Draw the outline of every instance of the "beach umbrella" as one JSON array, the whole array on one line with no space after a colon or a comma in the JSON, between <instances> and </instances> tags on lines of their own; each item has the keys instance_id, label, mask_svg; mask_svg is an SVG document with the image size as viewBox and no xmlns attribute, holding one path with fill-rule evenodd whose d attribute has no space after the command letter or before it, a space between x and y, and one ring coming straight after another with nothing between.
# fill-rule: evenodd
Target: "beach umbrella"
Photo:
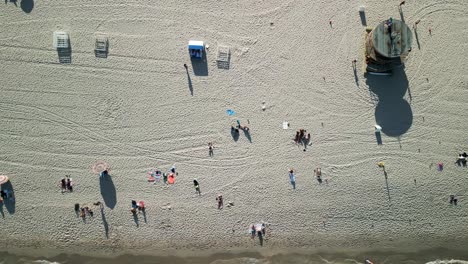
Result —
<instances>
[{"instance_id":1,"label":"beach umbrella","mask_svg":"<svg viewBox=\"0 0 468 264\"><path fill-rule=\"evenodd\" d=\"M9 181L9 178L8 177L4 175L0 175L0 185L4 184Z\"/></svg>"},{"instance_id":2,"label":"beach umbrella","mask_svg":"<svg viewBox=\"0 0 468 264\"><path fill-rule=\"evenodd\" d=\"M226 112L229 116L233 116L235 113L236 112L231 109L227 109Z\"/></svg>"}]
</instances>

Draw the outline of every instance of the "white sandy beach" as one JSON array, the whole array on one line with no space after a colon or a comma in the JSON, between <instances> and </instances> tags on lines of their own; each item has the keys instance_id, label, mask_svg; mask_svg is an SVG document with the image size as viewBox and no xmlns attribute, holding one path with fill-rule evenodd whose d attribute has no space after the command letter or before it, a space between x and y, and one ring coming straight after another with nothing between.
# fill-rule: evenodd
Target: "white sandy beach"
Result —
<instances>
[{"instance_id":1,"label":"white sandy beach","mask_svg":"<svg viewBox=\"0 0 468 264\"><path fill-rule=\"evenodd\" d=\"M215 0L190 1L110 0L105 1L37 0L29 14L10 2L0 5L0 174L10 177L16 196L15 208L3 206L4 218L0 220L0 241L6 250L39 249L88 254L112 254L126 252L172 252L179 250L260 249L258 241L249 239L248 225L263 221L271 223L271 232L262 248L274 250L293 248L380 248L453 246L466 249L468 244L467 205L468 169L454 164L458 154L467 150L468 112L468 43L467 38L468 0L407 1L402 8L405 22L411 27L415 21L421 20L404 72L392 77L364 77L364 31L358 11L360 5L365 5L367 25L371 27L390 17L401 19L397 1ZM108 191L115 185L116 201L108 196L105 217L108 227L108 239L99 208L94 209L95 217L85 223L73 211L74 203L90 205L102 200L99 177L90 169L97 160L110 163L112 183L105 183ZM202 40L207 44L207 76L195 75L187 49L189 39ZM57 30L69 32L72 49L72 64L60 64L56 50L52 46L52 33ZM147 173L152 167L167 171L175 163L179 174L174 185L148 184ZM109 58L99 59L94 56L95 33L106 33L110 40ZM230 69L217 69L216 58L218 45L230 46L231 52ZM147 222L140 213L138 228L129 210L131 199L145 201ZM312 143L305 152L292 141L300 127L311 133ZM238 119L249 126L251 141L242 131L236 142L229 129ZM75 180L74 192L61 194L58 182L67 173ZM215 196L220 193L235 205L217 210ZM312 173L316 167L321 167L328 184L319 184ZM296 172L297 190L292 191L287 172L292 167ZM374 131L376 122L383 126L382 145L378 145ZM388 176L388 188L381 168L376 165L384 160ZM193 177L200 182L202 197L195 194ZM450 193L458 196L458 206L447 203ZM357 83L350 63L357 58ZM213 158L208 155L208 141L215 145ZM436 171L438 162L444 163L443 172ZM282 129L283 121L289 121L290 129ZM230 108L237 113L231 117L225 113ZM184 67L188 63L189 79Z\"/></svg>"}]
</instances>

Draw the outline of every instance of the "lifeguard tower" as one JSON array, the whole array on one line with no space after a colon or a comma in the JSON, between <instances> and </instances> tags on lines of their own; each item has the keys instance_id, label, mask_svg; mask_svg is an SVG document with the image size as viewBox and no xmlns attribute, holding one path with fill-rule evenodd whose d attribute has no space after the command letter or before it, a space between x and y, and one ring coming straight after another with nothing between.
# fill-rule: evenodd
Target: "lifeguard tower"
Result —
<instances>
[{"instance_id":1,"label":"lifeguard tower","mask_svg":"<svg viewBox=\"0 0 468 264\"><path fill-rule=\"evenodd\" d=\"M96 36L95 49L95 56L99 58L107 58L108 54L109 43L108 39L106 35L98 35Z\"/></svg>"},{"instance_id":2,"label":"lifeguard tower","mask_svg":"<svg viewBox=\"0 0 468 264\"><path fill-rule=\"evenodd\" d=\"M403 21L390 18L382 22L367 34L366 41L366 54L367 72L390 72L395 67L402 65L405 61L411 50L412 40L412 33L408 26Z\"/></svg>"},{"instance_id":3,"label":"lifeguard tower","mask_svg":"<svg viewBox=\"0 0 468 264\"><path fill-rule=\"evenodd\" d=\"M53 34L53 46L57 51L60 63L67 64L71 63L71 50L70 39L68 33L63 31L55 31Z\"/></svg>"},{"instance_id":4,"label":"lifeguard tower","mask_svg":"<svg viewBox=\"0 0 468 264\"><path fill-rule=\"evenodd\" d=\"M202 41L189 40L188 47L189 53L191 58L196 59L202 59L205 48L204 42Z\"/></svg>"},{"instance_id":5,"label":"lifeguard tower","mask_svg":"<svg viewBox=\"0 0 468 264\"><path fill-rule=\"evenodd\" d=\"M53 47L56 49L69 49L70 45L68 33L61 31L55 31L53 34Z\"/></svg>"}]
</instances>

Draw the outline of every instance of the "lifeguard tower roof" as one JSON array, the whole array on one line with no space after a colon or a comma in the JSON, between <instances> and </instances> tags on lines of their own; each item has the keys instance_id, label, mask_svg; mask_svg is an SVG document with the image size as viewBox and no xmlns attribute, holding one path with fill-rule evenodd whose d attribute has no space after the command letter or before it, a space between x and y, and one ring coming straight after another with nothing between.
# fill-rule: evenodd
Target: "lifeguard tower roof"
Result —
<instances>
[{"instance_id":1,"label":"lifeguard tower roof","mask_svg":"<svg viewBox=\"0 0 468 264\"><path fill-rule=\"evenodd\" d=\"M404 61L411 50L412 40L412 33L408 26L403 21L391 18L383 21L369 33L366 44L367 46L368 56L375 61L390 60L398 59Z\"/></svg>"},{"instance_id":2,"label":"lifeguard tower roof","mask_svg":"<svg viewBox=\"0 0 468 264\"><path fill-rule=\"evenodd\" d=\"M204 45L204 43L205 42L201 41L190 40L188 45L189 47L187 48L192 49L203 49Z\"/></svg>"},{"instance_id":3,"label":"lifeguard tower roof","mask_svg":"<svg viewBox=\"0 0 468 264\"><path fill-rule=\"evenodd\" d=\"M69 37L67 32L59 31L55 31L53 34L53 47L57 49L68 49L69 47Z\"/></svg>"}]
</instances>

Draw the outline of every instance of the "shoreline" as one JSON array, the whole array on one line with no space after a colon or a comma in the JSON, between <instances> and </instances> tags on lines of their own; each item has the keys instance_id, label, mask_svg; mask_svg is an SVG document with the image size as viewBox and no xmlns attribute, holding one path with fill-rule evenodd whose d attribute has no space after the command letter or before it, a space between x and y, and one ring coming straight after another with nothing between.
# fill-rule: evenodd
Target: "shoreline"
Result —
<instances>
[{"instance_id":1,"label":"shoreline","mask_svg":"<svg viewBox=\"0 0 468 264\"><path fill-rule=\"evenodd\" d=\"M355 250L349 249L331 249L311 250L307 249L259 250L240 250L208 251L189 254L178 252L174 254L170 253L162 255L160 254L138 254L124 253L106 256L100 255L85 255L74 253L58 253L53 255L43 254L32 254L17 253L5 251L0 251L0 260L7 257L11 259L12 257L34 260L45 260L55 263L66 263L72 259L75 261L80 260L80 263L96 263L97 260L100 263L132 263L136 257L140 263L186 263L197 264L218 263L218 261L224 261L246 259L254 259L262 262L257 263L271 263L268 261L278 260L286 261L281 263L297 263L295 262L287 262L287 259L307 259L312 262L306 263L322 263L323 260L333 261L333 263L348 263L348 261L353 260L359 263L365 259L370 259L378 263L397 263L405 261L410 261L415 264L423 264L438 260L461 260L453 263L462 264L468 263L468 252L465 250L457 250L440 247L435 248L415 249L400 248L364 250L364 249ZM319 262L313 262L310 260L316 260Z\"/></svg>"},{"instance_id":2,"label":"shoreline","mask_svg":"<svg viewBox=\"0 0 468 264\"><path fill-rule=\"evenodd\" d=\"M291 247L285 246L269 246L267 241L264 247L257 245L255 248L251 247L234 247L227 244L218 248L204 249L200 249L204 245L197 245L198 248L190 244L182 245L178 248L158 248L157 245L162 241L154 241L154 247L147 247L143 248L133 247L132 248L115 246L111 244L107 245L100 244L98 249L92 245L79 243L60 248L44 247L44 242L37 241L36 246L28 245L19 248L17 247L4 248L4 252L12 254L38 258L44 257L48 259L53 259L61 255L78 255L84 257L112 259L127 255L131 255L147 257L157 257L204 258L223 255L263 257L268 257L276 255L290 254L307 255L313 254L318 255L324 254L329 255L371 256L375 253L379 255L392 254L397 254L410 255L421 252L442 252L444 256L451 256L468 260L468 253L464 244L468 243L468 236L465 240L459 239L448 238L443 247L437 246L441 242L440 238L428 237L419 241L413 240L394 240L390 243L369 245L370 244L361 244L354 243L354 246L350 246L351 240L345 238L346 244L339 244L339 241L331 242L329 240L327 244L335 244L335 246L317 246L325 241L315 239L308 242L302 241L302 246ZM3 241L3 244L10 243L13 241Z\"/></svg>"}]
</instances>

